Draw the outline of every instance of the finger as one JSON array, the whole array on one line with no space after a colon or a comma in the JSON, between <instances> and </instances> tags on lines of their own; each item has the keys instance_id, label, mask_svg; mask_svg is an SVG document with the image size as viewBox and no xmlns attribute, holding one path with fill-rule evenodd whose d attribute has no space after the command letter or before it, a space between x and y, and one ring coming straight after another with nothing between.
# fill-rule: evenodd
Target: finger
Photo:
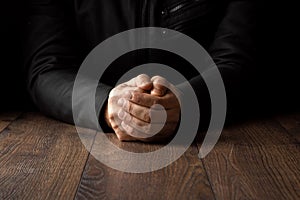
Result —
<instances>
[{"instance_id":1,"label":"finger","mask_svg":"<svg viewBox=\"0 0 300 200\"><path fill-rule=\"evenodd\" d=\"M150 113L150 109L149 108L138 105L124 99L122 102L124 102L122 106L122 107L124 110L125 111L131 115L145 122L151 123Z\"/></svg>"},{"instance_id":2,"label":"finger","mask_svg":"<svg viewBox=\"0 0 300 200\"><path fill-rule=\"evenodd\" d=\"M180 112L174 109L170 110L167 110L166 114L164 110L159 110L159 111L152 109L150 109L150 120L151 122L147 122L136 117L132 115L126 111L122 109L121 108L118 114L119 119L128 123L132 124L136 124L136 126L147 126L151 123L151 125L156 124L174 123L178 123L180 116Z\"/></svg>"},{"instance_id":3,"label":"finger","mask_svg":"<svg viewBox=\"0 0 300 200\"><path fill-rule=\"evenodd\" d=\"M124 110L125 114L124 115L122 111L122 115L125 117L120 119L129 121L131 120L135 123L141 126L143 126L147 125L142 122L154 124L177 123L179 121L180 115L180 108L177 108L166 110L163 109L157 110L151 108L148 112L150 113L150 122L144 121L146 120L141 120L139 116L135 116L132 114ZM141 123L138 122L141 121Z\"/></svg>"},{"instance_id":4,"label":"finger","mask_svg":"<svg viewBox=\"0 0 300 200\"><path fill-rule=\"evenodd\" d=\"M127 123L123 121L121 124L122 128L125 130L127 134L142 141L155 141L156 139L161 140L164 138L168 137L176 132L174 132L174 131L176 127L176 124L168 124L164 126L160 126L159 129L152 128L152 129L146 131L140 130Z\"/></svg>"},{"instance_id":5,"label":"finger","mask_svg":"<svg viewBox=\"0 0 300 200\"><path fill-rule=\"evenodd\" d=\"M148 138L152 137L158 133L164 128L165 124L157 124L147 123L138 119L134 117L131 117L129 113L124 112L122 115L124 120L123 121L121 124L122 128L126 131L126 133L132 136L133 137L139 138L140 140L143 138ZM176 126L176 124L173 125Z\"/></svg>"},{"instance_id":6,"label":"finger","mask_svg":"<svg viewBox=\"0 0 300 200\"><path fill-rule=\"evenodd\" d=\"M120 85L111 90L109 94L109 99L113 100L111 101L116 100L117 102L118 98L122 97L125 98L130 99L131 97L132 92L138 92L140 91L136 91L137 87L131 87L124 84Z\"/></svg>"},{"instance_id":7,"label":"finger","mask_svg":"<svg viewBox=\"0 0 300 200\"><path fill-rule=\"evenodd\" d=\"M125 111L133 117L138 118L138 119L148 123L165 123L167 117L165 112L167 111L161 109L159 110L151 109L147 107L141 106L125 100L125 102L123 105L123 107L124 111Z\"/></svg>"},{"instance_id":8,"label":"finger","mask_svg":"<svg viewBox=\"0 0 300 200\"><path fill-rule=\"evenodd\" d=\"M121 98L130 99L131 99L132 95L132 93L135 91L133 90L128 90L124 92L120 95Z\"/></svg>"},{"instance_id":9,"label":"finger","mask_svg":"<svg viewBox=\"0 0 300 200\"><path fill-rule=\"evenodd\" d=\"M136 139L131 136L127 134L126 133L126 132L121 125L121 121L122 122L116 115L117 114L110 114L109 116L109 120L111 124L111 126L119 140L122 141L135 141Z\"/></svg>"},{"instance_id":10,"label":"finger","mask_svg":"<svg viewBox=\"0 0 300 200\"><path fill-rule=\"evenodd\" d=\"M117 116L116 114L110 113L109 116L109 121L111 125L111 128L114 130L118 129L119 125L120 127L121 121Z\"/></svg>"},{"instance_id":11,"label":"finger","mask_svg":"<svg viewBox=\"0 0 300 200\"><path fill-rule=\"evenodd\" d=\"M148 134L148 132L143 132L136 129L132 127L124 122L121 123L122 128L126 131L126 133L132 137L142 139L151 137L156 134Z\"/></svg>"},{"instance_id":12,"label":"finger","mask_svg":"<svg viewBox=\"0 0 300 200\"><path fill-rule=\"evenodd\" d=\"M164 123L147 123L137 119L133 117L129 122L126 118L124 121L123 120L121 124L124 123L127 125L128 125L134 129L135 129L141 132L146 134L149 137L154 135L161 131L162 129L165 125Z\"/></svg>"},{"instance_id":13,"label":"finger","mask_svg":"<svg viewBox=\"0 0 300 200\"><path fill-rule=\"evenodd\" d=\"M124 110L121 109L118 114L118 117L123 121L131 125L131 124L135 127L145 127L154 124L164 124L166 120L157 120L155 121L153 116L151 116L151 122L146 122L137 118L133 116L129 113Z\"/></svg>"},{"instance_id":14,"label":"finger","mask_svg":"<svg viewBox=\"0 0 300 200\"><path fill-rule=\"evenodd\" d=\"M145 74L140 74L142 75L138 75L135 79L137 88L138 87L139 88L148 91L146 90L151 90L153 86L152 82L149 76Z\"/></svg>"},{"instance_id":15,"label":"finger","mask_svg":"<svg viewBox=\"0 0 300 200\"><path fill-rule=\"evenodd\" d=\"M127 134L126 131L121 131L121 127L115 130L115 133L117 137L120 141L136 141L137 139Z\"/></svg>"},{"instance_id":16,"label":"finger","mask_svg":"<svg viewBox=\"0 0 300 200\"><path fill-rule=\"evenodd\" d=\"M155 104L158 104L164 107L166 110L169 109L176 107L179 103L176 96L170 91L169 91L162 97L160 97L145 93L143 93L133 92L131 97L130 101L136 104L149 108Z\"/></svg>"},{"instance_id":17,"label":"finger","mask_svg":"<svg viewBox=\"0 0 300 200\"><path fill-rule=\"evenodd\" d=\"M160 76L155 76L151 78L152 84L153 82L153 88L151 92L152 95L159 96L164 96L166 93L169 87L169 82L164 78Z\"/></svg>"},{"instance_id":18,"label":"finger","mask_svg":"<svg viewBox=\"0 0 300 200\"><path fill-rule=\"evenodd\" d=\"M151 90L152 88L152 84L151 80L149 76L145 74L140 74L142 75L138 75L138 76L133 78L124 84L127 86L133 87L137 87L143 90Z\"/></svg>"}]
</instances>

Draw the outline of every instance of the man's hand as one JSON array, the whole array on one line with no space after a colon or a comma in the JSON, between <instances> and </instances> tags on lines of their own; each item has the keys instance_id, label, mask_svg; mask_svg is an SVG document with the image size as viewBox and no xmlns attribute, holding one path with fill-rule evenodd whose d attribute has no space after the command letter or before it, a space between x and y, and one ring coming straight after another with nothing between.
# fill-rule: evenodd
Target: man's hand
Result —
<instances>
[{"instance_id":1,"label":"man's hand","mask_svg":"<svg viewBox=\"0 0 300 200\"><path fill-rule=\"evenodd\" d=\"M121 104L122 99L131 99L132 97L132 93L135 92L139 94L141 94L146 91L150 91L153 87L152 81L150 79L147 75L142 74L134 78L129 81L119 85L112 90L109 95L107 107L105 113L105 119L107 123L115 132L119 140L124 141L131 141L138 140L137 138L133 137L128 134L124 130L121 125L122 121L121 120L118 116L120 112L121 108L119 105Z\"/></svg>"},{"instance_id":2,"label":"man's hand","mask_svg":"<svg viewBox=\"0 0 300 200\"><path fill-rule=\"evenodd\" d=\"M132 94L122 98L118 101L118 105L123 108L118 113L119 120L122 120L121 125L123 130L127 133L128 137L143 141L149 142L154 141L163 141L167 139L174 134L178 124L180 116L180 105L178 100L174 93L168 88L172 88L173 91L177 91L174 85L170 84L167 80L159 76L154 76L151 80L153 87L150 94L137 91L133 92ZM167 118L165 122L163 118L159 117L161 112L160 110L150 109L153 106L158 104L163 106L167 114ZM153 136L153 131L157 130L157 127L163 127L157 134Z\"/></svg>"}]
</instances>

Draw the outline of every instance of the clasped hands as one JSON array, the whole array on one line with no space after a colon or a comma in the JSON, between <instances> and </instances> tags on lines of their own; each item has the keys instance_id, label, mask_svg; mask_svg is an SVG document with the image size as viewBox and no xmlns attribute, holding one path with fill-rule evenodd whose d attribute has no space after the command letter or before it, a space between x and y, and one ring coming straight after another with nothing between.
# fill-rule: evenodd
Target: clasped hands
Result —
<instances>
[{"instance_id":1,"label":"clasped hands","mask_svg":"<svg viewBox=\"0 0 300 200\"><path fill-rule=\"evenodd\" d=\"M111 91L109 95L107 107L105 111L105 119L107 123L114 131L120 141L140 141L149 142L158 141L158 142L167 140L169 138L174 134L179 122L180 114L180 104L174 92L179 95L178 91L175 86L170 83L164 78L159 76L155 76L151 78L144 74L142 74L128 81L117 86ZM154 105L158 105L157 104L163 107L165 111L162 112L161 108L153 109ZM154 133L157 129L157 127L161 127L158 133ZM165 112L165 118L160 116Z\"/></svg>"}]
</instances>

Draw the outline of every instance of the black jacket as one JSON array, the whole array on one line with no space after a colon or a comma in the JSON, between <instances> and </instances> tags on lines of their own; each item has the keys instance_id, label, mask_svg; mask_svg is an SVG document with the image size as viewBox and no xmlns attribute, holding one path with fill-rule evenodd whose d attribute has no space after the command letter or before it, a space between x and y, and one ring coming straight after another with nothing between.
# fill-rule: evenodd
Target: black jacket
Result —
<instances>
[{"instance_id":1,"label":"black jacket","mask_svg":"<svg viewBox=\"0 0 300 200\"><path fill-rule=\"evenodd\" d=\"M256 18L257 14L255 0L29 0L25 40L25 67L29 92L34 102L44 113L69 123L73 122L71 101L73 84L77 71L86 55L96 46L109 37L126 30L141 27L165 27L185 33L199 42L211 55L218 67L223 77L229 100L236 98L243 83L254 68L255 50ZM107 99L109 92L114 86L115 80L134 64L126 62L133 59L135 64L144 63L150 60L142 60L134 53L128 57L114 62L114 66L100 81L96 97L96 109L101 120L101 109ZM201 102L204 96L205 88L200 76L190 70L187 74ZM97 126L85 119L82 125L93 128ZM160 61L160 52L151 52L155 61Z\"/></svg>"}]
</instances>

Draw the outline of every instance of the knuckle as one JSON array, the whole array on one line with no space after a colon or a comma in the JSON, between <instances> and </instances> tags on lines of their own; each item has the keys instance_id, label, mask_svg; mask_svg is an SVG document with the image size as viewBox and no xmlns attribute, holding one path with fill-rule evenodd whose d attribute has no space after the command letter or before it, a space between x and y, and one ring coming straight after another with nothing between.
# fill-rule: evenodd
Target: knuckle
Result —
<instances>
[{"instance_id":1,"label":"knuckle","mask_svg":"<svg viewBox=\"0 0 300 200\"><path fill-rule=\"evenodd\" d=\"M141 101L141 96L137 93L136 92L133 96L133 101L137 103L140 103Z\"/></svg>"},{"instance_id":2,"label":"knuckle","mask_svg":"<svg viewBox=\"0 0 300 200\"><path fill-rule=\"evenodd\" d=\"M119 140L122 141L125 139L126 135L122 132L120 130L116 130L115 132Z\"/></svg>"},{"instance_id":3,"label":"knuckle","mask_svg":"<svg viewBox=\"0 0 300 200\"><path fill-rule=\"evenodd\" d=\"M152 102L153 105L158 104L159 104L157 99L154 99Z\"/></svg>"},{"instance_id":4,"label":"knuckle","mask_svg":"<svg viewBox=\"0 0 300 200\"><path fill-rule=\"evenodd\" d=\"M109 94L109 97L116 96L118 92L117 89L118 88L115 88L111 90Z\"/></svg>"},{"instance_id":5,"label":"knuckle","mask_svg":"<svg viewBox=\"0 0 300 200\"><path fill-rule=\"evenodd\" d=\"M134 124L140 127L143 127L147 125L146 123L142 121L135 118L133 122Z\"/></svg>"},{"instance_id":6,"label":"knuckle","mask_svg":"<svg viewBox=\"0 0 300 200\"><path fill-rule=\"evenodd\" d=\"M153 105L156 104L162 104L162 100L159 98L155 98L153 101Z\"/></svg>"},{"instance_id":7,"label":"knuckle","mask_svg":"<svg viewBox=\"0 0 300 200\"><path fill-rule=\"evenodd\" d=\"M131 115L125 112L124 121L126 122L130 122L132 119Z\"/></svg>"},{"instance_id":8,"label":"knuckle","mask_svg":"<svg viewBox=\"0 0 300 200\"><path fill-rule=\"evenodd\" d=\"M114 119L114 115L110 114L108 117L108 119L113 121Z\"/></svg>"},{"instance_id":9,"label":"knuckle","mask_svg":"<svg viewBox=\"0 0 300 200\"><path fill-rule=\"evenodd\" d=\"M112 124L112 129L114 129L114 130L118 128L118 125L114 124L113 126Z\"/></svg>"},{"instance_id":10,"label":"knuckle","mask_svg":"<svg viewBox=\"0 0 300 200\"><path fill-rule=\"evenodd\" d=\"M116 92L116 88L113 88L110 92L110 94L112 94Z\"/></svg>"},{"instance_id":11,"label":"knuckle","mask_svg":"<svg viewBox=\"0 0 300 200\"><path fill-rule=\"evenodd\" d=\"M153 76L152 79L155 80L162 78L161 76L157 75L155 76Z\"/></svg>"},{"instance_id":12,"label":"knuckle","mask_svg":"<svg viewBox=\"0 0 300 200\"><path fill-rule=\"evenodd\" d=\"M145 126L145 123L141 122L143 121L137 120L135 122L138 126L143 127Z\"/></svg>"},{"instance_id":13,"label":"knuckle","mask_svg":"<svg viewBox=\"0 0 300 200\"><path fill-rule=\"evenodd\" d=\"M114 131L118 129L118 127L117 123L113 122L115 121L110 121L111 125L111 126Z\"/></svg>"},{"instance_id":14,"label":"knuckle","mask_svg":"<svg viewBox=\"0 0 300 200\"><path fill-rule=\"evenodd\" d=\"M131 104L133 103L128 102L126 106L129 113L132 113L133 111L133 107L135 107Z\"/></svg>"},{"instance_id":15,"label":"knuckle","mask_svg":"<svg viewBox=\"0 0 300 200\"><path fill-rule=\"evenodd\" d=\"M151 119L148 113L144 113L143 116L143 117L146 122L150 122L151 120Z\"/></svg>"},{"instance_id":16,"label":"knuckle","mask_svg":"<svg viewBox=\"0 0 300 200\"><path fill-rule=\"evenodd\" d=\"M117 100L118 99L117 95L113 95L113 96L110 95L108 100L109 104L114 104Z\"/></svg>"},{"instance_id":17,"label":"knuckle","mask_svg":"<svg viewBox=\"0 0 300 200\"><path fill-rule=\"evenodd\" d=\"M139 79L148 78L148 75L144 74L141 74L137 76Z\"/></svg>"},{"instance_id":18,"label":"knuckle","mask_svg":"<svg viewBox=\"0 0 300 200\"><path fill-rule=\"evenodd\" d=\"M125 139L125 137L124 136L120 134L116 134L118 138L120 141L124 141Z\"/></svg>"},{"instance_id":19,"label":"knuckle","mask_svg":"<svg viewBox=\"0 0 300 200\"><path fill-rule=\"evenodd\" d=\"M160 76L155 76L154 80L153 81L154 83L161 84L166 84L167 82L168 81L164 78Z\"/></svg>"}]
</instances>

